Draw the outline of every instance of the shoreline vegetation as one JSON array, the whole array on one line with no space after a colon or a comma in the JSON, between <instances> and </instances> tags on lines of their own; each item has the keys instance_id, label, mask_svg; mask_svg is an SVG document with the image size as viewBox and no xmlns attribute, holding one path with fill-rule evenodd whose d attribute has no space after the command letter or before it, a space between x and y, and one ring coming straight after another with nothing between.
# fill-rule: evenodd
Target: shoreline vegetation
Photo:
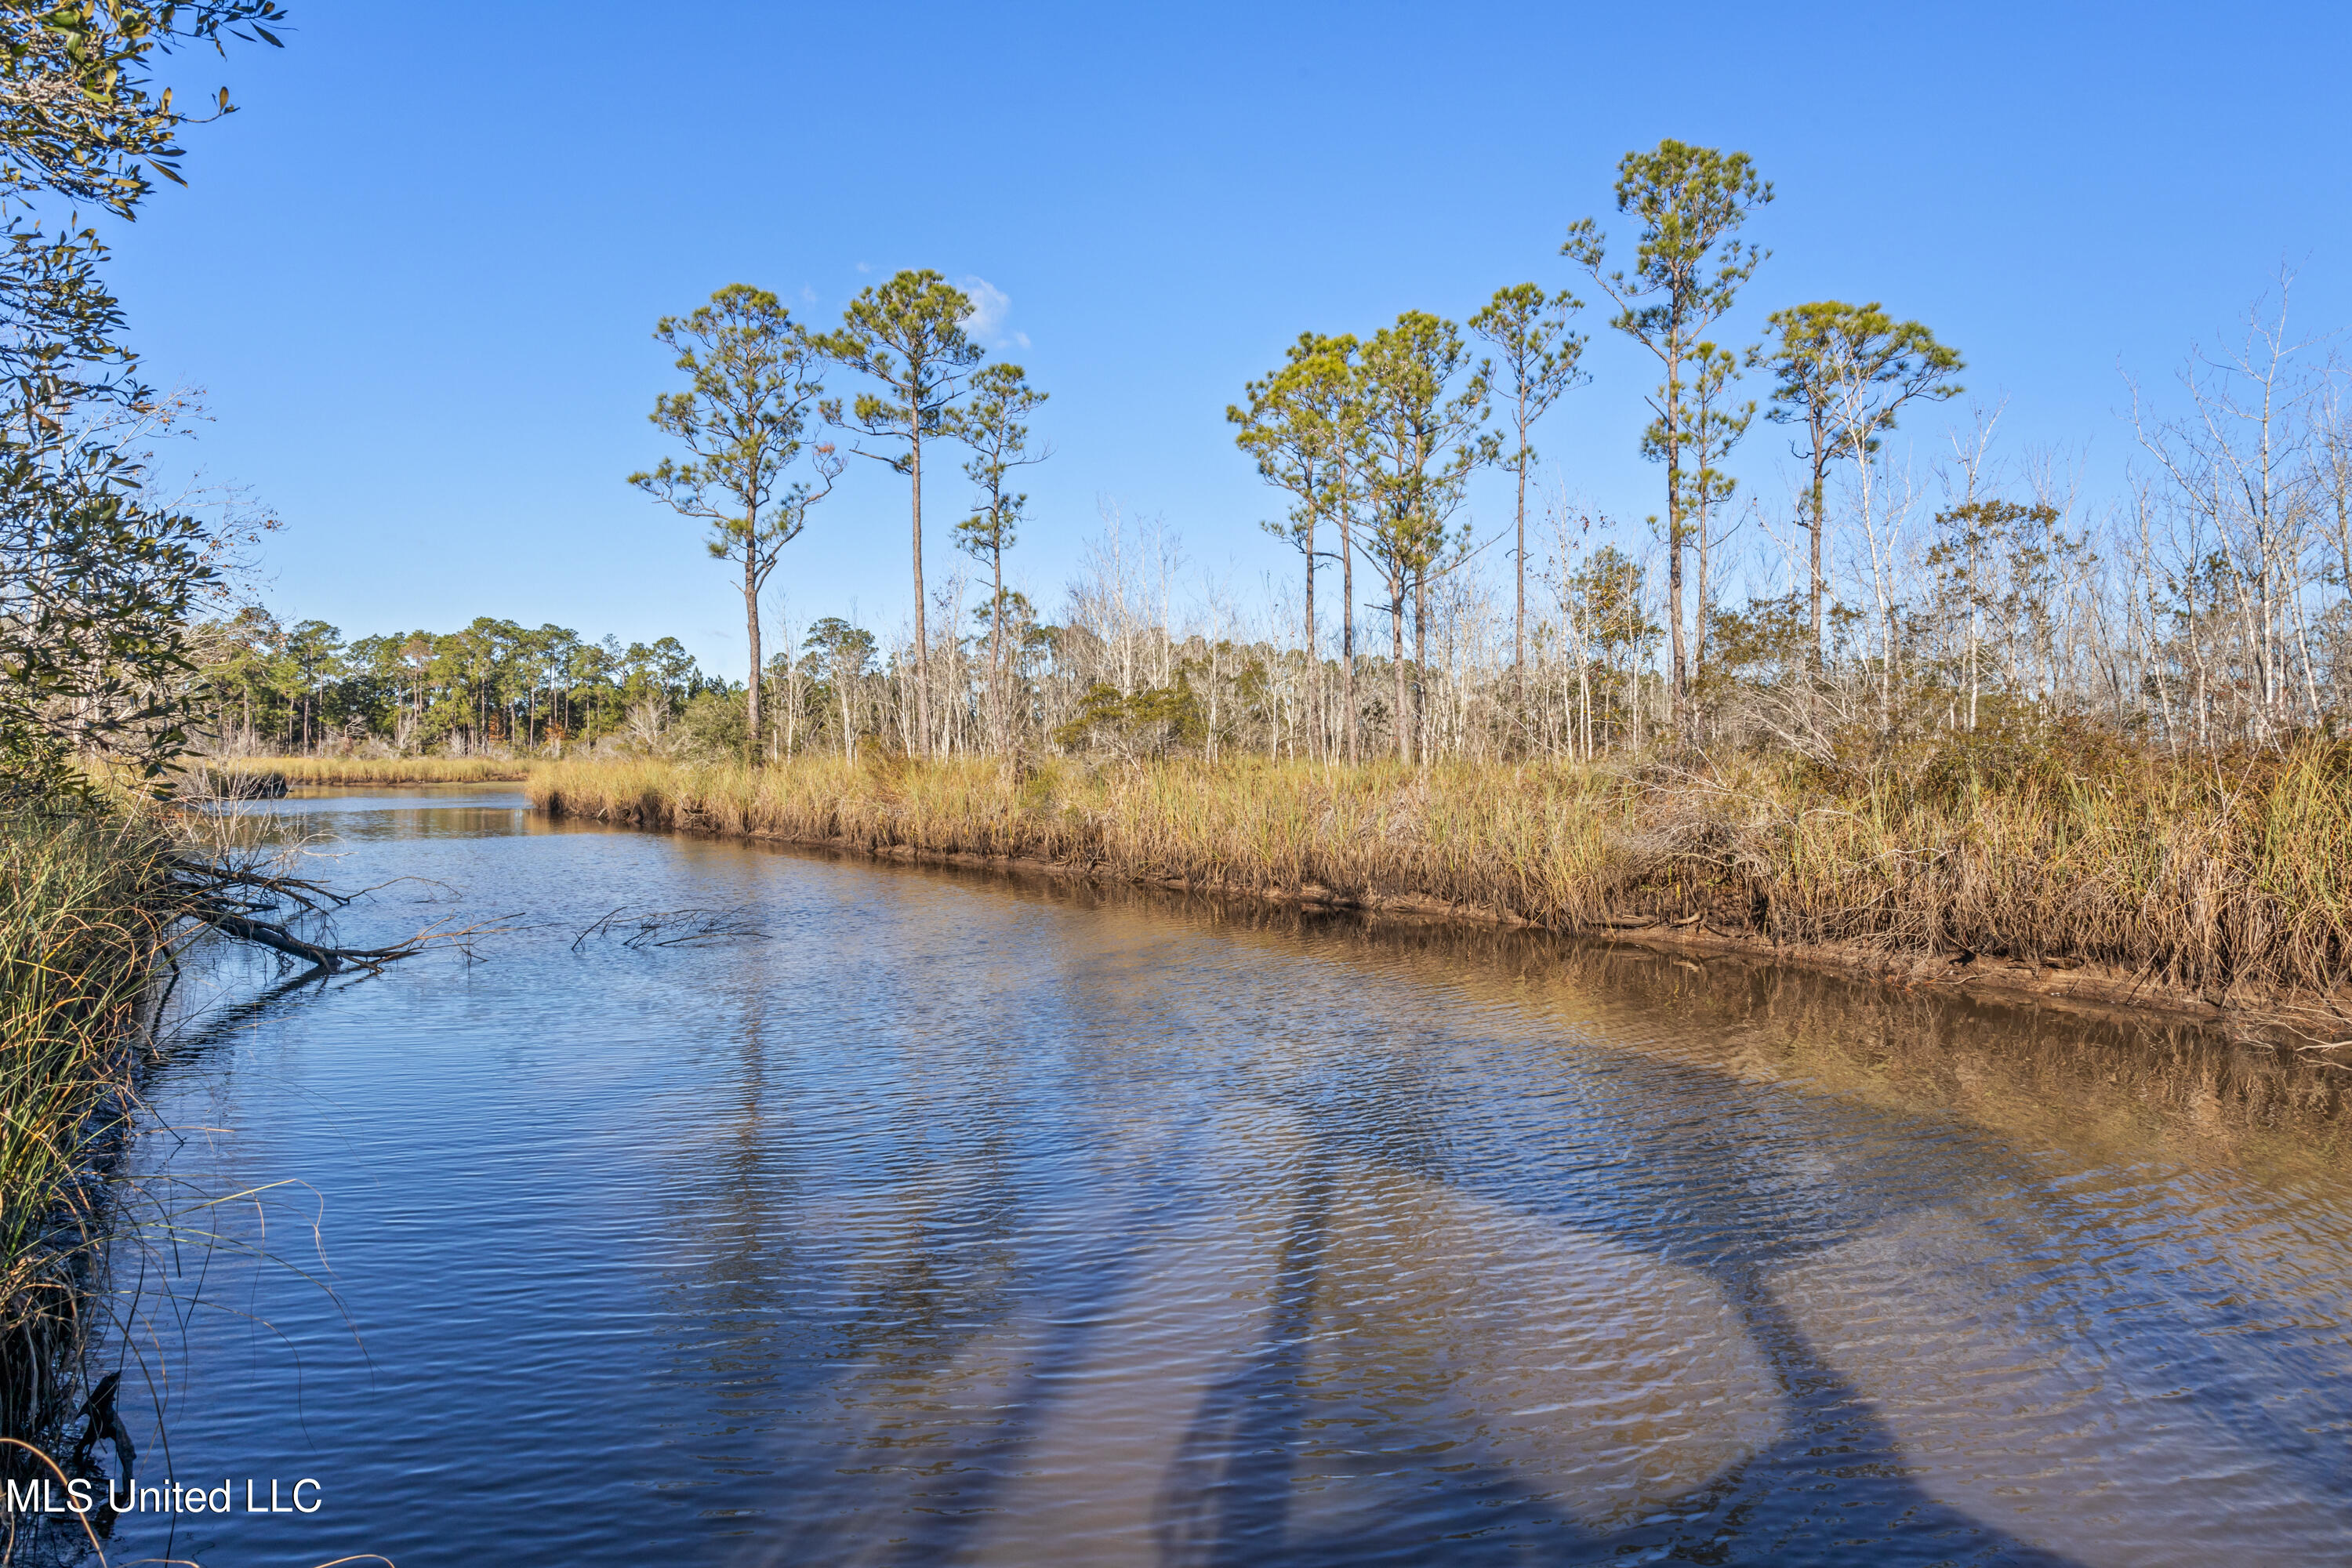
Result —
<instances>
[{"instance_id":1,"label":"shoreline vegetation","mask_svg":"<svg viewBox=\"0 0 2352 1568\"><path fill-rule=\"evenodd\" d=\"M197 782L197 795L216 794L226 799L282 794L284 786L341 786L344 785L520 782L528 778L534 765L530 761L483 757L399 756L375 758L325 755L209 758L186 771ZM237 781L260 781L265 787L257 791ZM266 787L274 779L281 787Z\"/></svg>"},{"instance_id":2,"label":"shoreline vegetation","mask_svg":"<svg viewBox=\"0 0 2352 1568\"><path fill-rule=\"evenodd\" d=\"M59 813L16 807L0 818L0 1020L5 1048L0 1051L0 1436L24 1440L54 1430L74 1382L74 1358L87 1342L81 1316L102 1264L106 1198L101 1168L128 1127L155 960L170 942L172 845L152 819L142 814Z\"/></svg>"},{"instance_id":3,"label":"shoreline vegetation","mask_svg":"<svg viewBox=\"0 0 2352 1568\"><path fill-rule=\"evenodd\" d=\"M803 757L765 769L652 761L542 763L527 786L531 806L555 816L824 846L891 858L1050 871L1319 907L1532 926L1687 952L1743 952L1896 982L2212 1017L2231 1014L2318 1025L2352 1008L2352 747L2316 741L2281 752L2178 759L2089 737L2075 747L1845 771L1796 760L1741 756L1685 765L1331 765L1246 759L1091 764L1081 761Z\"/></svg>"}]
</instances>

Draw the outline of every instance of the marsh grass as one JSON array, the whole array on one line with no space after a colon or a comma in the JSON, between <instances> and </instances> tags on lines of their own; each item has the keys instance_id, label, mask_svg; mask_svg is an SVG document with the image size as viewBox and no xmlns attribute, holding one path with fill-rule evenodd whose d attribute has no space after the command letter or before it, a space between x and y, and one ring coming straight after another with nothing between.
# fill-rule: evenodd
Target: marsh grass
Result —
<instances>
[{"instance_id":1,"label":"marsh grass","mask_svg":"<svg viewBox=\"0 0 2352 1568\"><path fill-rule=\"evenodd\" d=\"M103 1229L99 1167L125 1130L152 962L167 939L168 920L160 910L171 846L158 822L142 814L53 810L21 805L0 809L0 1436L30 1437L52 1423L65 1388L58 1369L80 1337L79 1314L96 1268Z\"/></svg>"},{"instance_id":2,"label":"marsh grass","mask_svg":"<svg viewBox=\"0 0 2352 1568\"><path fill-rule=\"evenodd\" d=\"M256 757L211 760L205 766L219 773L262 776L277 774L294 785L346 785L447 783L515 782L526 778L530 769L530 762L476 757L392 757L383 758L309 756Z\"/></svg>"},{"instance_id":3,"label":"marsh grass","mask_svg":"<svg viewBox=\"0 0 2352 1568\"><path fill-rule=\"evenodd\" d=\"M1045 860L1111 878L1363 905L1422 899L1564 931L1674 922L1788 944L1852 943L1889 956L2016 959L2059 969L2095 962L2187 993L2261 992L2332 1002L2352 973L2352 746L2318 741L2279 753L2177 759L2106 741L2056 738L2030 748L1950 744L1861 760L1748 755L1624 766L1554 764L1334 767L1260 760L1106 764L1055 758L1018 769L992 759L804 758L763 770L647 762L542 763L528 785L535 807L599 820L897 850Z\"/></svg>"}]
</instances>

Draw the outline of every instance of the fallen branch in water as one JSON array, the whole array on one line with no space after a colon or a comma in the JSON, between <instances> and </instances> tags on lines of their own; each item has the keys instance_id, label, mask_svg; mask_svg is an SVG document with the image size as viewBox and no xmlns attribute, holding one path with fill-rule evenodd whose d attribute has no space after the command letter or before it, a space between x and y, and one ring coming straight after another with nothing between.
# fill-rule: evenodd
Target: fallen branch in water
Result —
<instances>
[{"instance_id":1,"label":"fallen branch in water","mask_svg":"<svg viewBox=\"0 0 2352 1568\"><path fill-rule=\"evenodd\" d=\"M751 924L749 913L741 909L654 910L629 915L625 907L616 908L581 931L571 945L576 952L589 937L631 930L622 945L634 950L725 940L764 939L769 934Z\"/></svg>"},{"instance_id":2,"label":"fallen branch in water","mask_svg":"<svg viewBox=\"0 0 2352 1568\"><path fill-rule=\"evenodd\" d=\"M204 858L184 855L172 858L163 912L310 964L314 971L333 973L355 967L379 973L386 964L435 949L455 948L470 953L473 940L508 929L488 921L454 929L440 921L392 944L368 948L348 947L312 939L295 931L290 921L266 920L259 916L291 905L297 917L326 917L390 883L343 893L312 879L275 873L255 859Z\"/></svg>"},{"instance_id":3,"label":"fallen branch in water","mask_svg":"<svg viewBox=\"0 0 2352 1568\"><path fill-rule=\"evenodd\" d=\"M2284 1032L2296 1037L2298 1042L2294 1048L2299 1053L2307 1055L2352 1047L2352 1038L2327 1040L2291 1026L2283 1026Z\"/></svg>"}]
</instances>

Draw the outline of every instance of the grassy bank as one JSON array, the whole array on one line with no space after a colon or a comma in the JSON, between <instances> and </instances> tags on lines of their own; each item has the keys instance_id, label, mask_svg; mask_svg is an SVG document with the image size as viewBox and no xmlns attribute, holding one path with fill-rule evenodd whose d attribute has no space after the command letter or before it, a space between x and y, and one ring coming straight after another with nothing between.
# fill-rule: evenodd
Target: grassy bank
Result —
<instances>
[{"instance_id":1,"label":"grassy bank","mask_svg":"<svg viewBox=\"0 0 2352 1568\"><path fill-rule=\"evenodd\" d=\"M1931 966L1938 977L2021 969L2191 998L2320 1002L2338 995L2352 973L2352 748L2317 743L2282 755L2185 760L2098 745L1951 749L1856 766L1790 757L1643 769L1559 765L1328 768L1257 760L1099 766L1053 759L1020 774L991 760L859 763L812 758L761 771L650 763L544 763L530 775L532 804L560 815L902 852L1045 861L1108 877L1360 907L1445 907L1563 930L1641 931L1659 939L1748 942Z\"/></svg>"},{"instance_id":2,"label":"grassy bank","mask_svg":"<svg viewBox=\"0 0 2352 1568\"><path fill-rule=\"evenodd\" d=\"M532 765L526 761L472 758L425 757L354 758L296 756L292 757L252 757L215 760L207 765L216 772L258 776L281 775L289 785L345 785L456 783L511 782L526 779Z\"/></svg>"},{"instance_id":3,"label":"grassy bank","mask_svg":"<svg viewBox=\"0 0 2352 1568\"><path fill-rule=\"evenodd\" d=\"M17 808L0 811L0 1432L23 1437L46 1426L58 1387L58 1366L78 1338L77 1309L95 1256L100 1217L89 1177L93 1152L117 1133L131 1076L138 1010L162 931L156 910L166 843L152 825L135 817Z\"/></svg>"}]
</instances>

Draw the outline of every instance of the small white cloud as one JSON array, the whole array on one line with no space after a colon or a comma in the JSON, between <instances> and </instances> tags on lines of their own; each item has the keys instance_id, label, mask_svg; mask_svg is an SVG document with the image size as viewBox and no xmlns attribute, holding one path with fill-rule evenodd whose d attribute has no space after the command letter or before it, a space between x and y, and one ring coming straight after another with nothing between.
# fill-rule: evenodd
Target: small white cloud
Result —
<instances>
[{"instance_id":1,"label":"small white cloud","mask_svg":"<svg viewBox=\"0 0 2352 1568\"><path fill-rule=\"evenodd\" d=\"M986 280L976 276L968 276L956 280L957 285L971 300L973 309L967 324L971 336L997 348L1010 341L1027 346L1025 335L1015 332L1008 339L1002 331L1013 303L1006 294Z\"/></svg>"},{"instance_id":2,"label":"small white cloud","mask_svg":"<svg viewBox=\"0 0 2352 1568\"><path fill-rule=\"evenodd\" d=\"M812 287L804 284L800 288L800 296L805 305L814 305L817 303L817 296Z\"/></svg>"},{"instance_id":3,"label":"small white cloud","mask_svg":"<svg viewBox=\"0 0 2352 1568\"><path fill-rule=\"evenodd\" d=\"M860 261L855 264L855 270L861 274L870 274L873 269L871 262Z\"/></svg>"},{"instance_id":4,"label":"small white cloud","mask_svg":"<svg viewBox=\"0 0 2352 1568\"><path fill-rule=\"evenodd\" d=\"M1011 341L1013 345L1024 350L1028 349L1031 345L1031 342L1024 332L1016 331L1012 336Z\"/></svg>"},{"instance_id":5,"label":"small white cloud","mask_svg":"<svg viewBox=\"0 0 2352 1568\"><path fill-rule=\"evenodd\" d=\"M969 297L974 308L969 321L970 330L976 335L995 338L1009 311L1011 302L1008 296L984 279L977 277L967 277L958 280L958 285Z\"/></svg>"}]
</instances>

